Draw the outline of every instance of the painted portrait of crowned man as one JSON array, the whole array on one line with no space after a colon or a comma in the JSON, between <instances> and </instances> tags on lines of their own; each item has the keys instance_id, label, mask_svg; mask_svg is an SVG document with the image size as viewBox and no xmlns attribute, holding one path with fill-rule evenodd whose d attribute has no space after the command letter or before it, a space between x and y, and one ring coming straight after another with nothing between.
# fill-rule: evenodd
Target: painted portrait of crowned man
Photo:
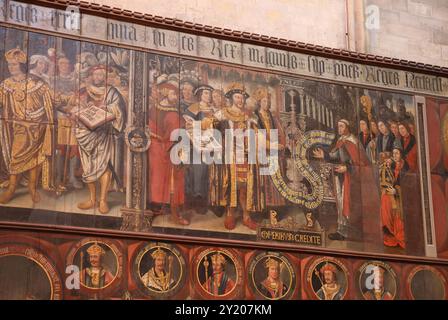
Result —
<instances>
[{"instance_id":1,"label":"painted portrait of crowned man","mask_svg":"<svg viewBox=\"0 0 448 320\"><path fill-rule=\"evenodd\" d=\"M153 260L153 266L143 275L142 280L145 286L154 291L160 292L164 292L170 290L175 282L175 279L173 279L173 274L172 269L173 259L172 255L168 256L166 252L159 248L150 254Z\"/></svg>"},{"instance_id":2,"label":"painted portrait of crowned man","mask_svg":"<svg viewBox=\"0 0 448 320\"><path fill-rule=\"evenodd\" d=\"M331 263L326 263L319 271L321 275L320 279L322 284L321 288L315 294L322 300L341 300L343 297L343 287L337 281L337 270L335 266Z\"/></svg>"},{"instance_id":3,"label":"painted portrait of crowned man","mask_svg":"<svg viewBox=\"0 0 448 320\"><path fill-rule=\"evenodd\" d=\"M266 297L270 299L279 299L283 297L288 291L288 287L281 279L281 273L282 263L275 259L268 257L264 263L267 271L267 276L258 286L259 291Z\"/></svg>"},{"instance_id":4,"label":"painted portrait of crowned man","mask_svg":"<svg viewBox=\"0 0 448 320\"><path fill-rule=\"evenodd\" d=\"M83 172L82 178L83 182L87 184L89 191L89 198L78 204L78 208L82 210L87 210L96 207L97 203L97 184L99 181L100 192L98 209L100 213L107 214L110 209L107 200L107 194L111 186L113 178L120 186L120 177L121 167L125 161L117 161L116 154L122 154L121 145L118 136L125 129L126 119L126 101L117 88L106 83L107 67L101 64L92 67L88 70L91 82L87 83L85 87L80 89L80 110L72 109L72 115L76 117L76 112L82 112L86 107L95 106L109 113L113 117L107 119L103 124L93 130L88 127L79 120L75 133L78 142Z\"/></svg>"},{"instance_id":5,"label":"painted portrait of crowned man","mask_svg":"<svg viewBox=\"0 0 448 320\"><path fill-rule=\"evenodd\" d=\"M212 273L210 277L206 276L206 281L202 285L209 293L215 296L220 296L225 295L231 292L235 286L235 280L231 279L225 269L227 263L225 257L219 251L211 256L212 269ZM208 259L203 263L207 274L208 264Z\"/></svg>"},{"instance_id":6,"label":"painted portrait of crowned man","mask_svg":"<svg viewBox=\"0 0 448 320\"><path fill-rule=\"evenodd\" d=\"M81 281L85 286L92 288L102 288L108 285L115 278L112 274L103 264L103 258L106 254L103 248L96 243L92 245L87 249L90 267L87 267L82 270Z\"/></svg>"},{"instance_id":7,"label":"painted portrait of crowned man","mask_svg":"<svg viewBox=\"0 0 448 320\"><path fill-rule=\"evenodd\" d=\"M9 174L9 181L7 190L0 195L0 203L5 204L13 198L21 176L27 173L29 178L28 187L29 193L33 202L39 202L40 198L37 188L40 175L42 170L42 187L48 190L52 188L50 174L50 160L52 155L54 130L53 123L53 100L49 87L42 79L31 74L27 75L26 71L27 55L21 50L17 48L8 51L5 55L10 76L0 84L0 112L2 120L0 122L0 139L2 143L2 155Z\"/></svg>"}]
</instances>

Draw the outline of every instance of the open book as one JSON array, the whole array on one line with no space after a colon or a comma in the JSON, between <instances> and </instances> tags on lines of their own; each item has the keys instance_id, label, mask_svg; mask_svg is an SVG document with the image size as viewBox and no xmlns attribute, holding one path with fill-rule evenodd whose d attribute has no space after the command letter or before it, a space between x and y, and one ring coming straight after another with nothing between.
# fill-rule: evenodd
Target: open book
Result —
<instances>
[{"instance_id":1,"label":"open book","mask_svg":"<svg viewBox=\"0 0 448 320\"><path fill-rule=\"evenodd\" d=\"M195 139L193 133L193 129L190 127L187 131L188 135L193 146L197 152L201 153L204 151L209 152L213 151L215 152L222 151L222 146L216 139L213 135L212 131L207 131L201 130L200 135L201 133L200 139ZM183 117L187 123L191 126L195 120L191 117L185 114Z\"/></svg>"},{"instance_id":2,"label":"open book","mask_svg":"<svg viewBox=\"0 0 448 320\"><path fill-rule=\"evenodd\" d=\"M115 115L102 108L98 107L94 105L90 105L81 109L75 113L76 118L81 122L88 128L91 130L94 130L100 126L115 119Z\"/></svg>"}]
</instances>

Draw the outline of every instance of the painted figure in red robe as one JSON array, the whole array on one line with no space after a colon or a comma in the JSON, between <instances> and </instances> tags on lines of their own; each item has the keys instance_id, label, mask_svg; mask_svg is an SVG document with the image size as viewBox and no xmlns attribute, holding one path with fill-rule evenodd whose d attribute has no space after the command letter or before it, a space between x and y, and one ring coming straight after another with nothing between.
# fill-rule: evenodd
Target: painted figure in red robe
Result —
<instances>
[{"instance_id":1,"label":"painted figure in red robe","mask_svg":"<svg viewBox=\"0 0 448 320\"><path fill-rule=\"evenodd\" d=\"M380 167L381 206L381 217L383 232L383 241L385 246L392 247L398 246L404 249L405 247L405 237L403 217L402 198L400 183L400 181L409 169L407 162L402 157L402 150L399 148L393 148L392 158L384 162Z\"/></svg>"},{"instance_id":2,"label":"painted figure in red robe","mask_svg":"<svg viewBox=\"0 0 448 320\"><path fill-rule=\"evenodd\" d=\"M181 225L188 225L190 221L180 216L179 209L184 203L184 172L182 168L173 164L170 158L170 151L175 141L170 140L171 133L175 130L182 127L182 120L179 115L178 98L178 87L176 82L167 80L159 84L155 104L151 109L149 119L149 126L151 134L151 144L148 151L149 165L149 193L148 198L152 204L161 205L162 209L166 209L168 204L170 207L171 220L175 223Z\"/></svg>"},{"instance_id":3,"label":"painted figure in red robe","mask_svg":"<svg viewBox=\"0 0 448 320\"><path fill-rule=\"evenodd\" d=\"M330 233L328 237L332 240L345 240L348 236L353 237L360 234L360 229L361 221L360 217L364 206L359 199L360 194L358 193L361 189L361 171L363 171L363 185L374 185L373 178L373 174L369 169L369 162L363 147L355 136L350 132L348 120L342 119L338 121L338 133L339 137L330 152L326 152L320 148L313 149L313 158L322 159L335 164L335 185L337 197L338 223L337 231L334 233ZM375 191L370 196L374 197Z\"/></svg>"}]
</instances>

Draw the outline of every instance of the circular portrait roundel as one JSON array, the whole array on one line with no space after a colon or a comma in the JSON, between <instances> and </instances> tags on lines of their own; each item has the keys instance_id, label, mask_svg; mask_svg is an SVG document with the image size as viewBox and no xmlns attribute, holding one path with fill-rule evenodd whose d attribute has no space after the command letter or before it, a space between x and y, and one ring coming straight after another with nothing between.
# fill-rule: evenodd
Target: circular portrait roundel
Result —
<instances>
[{"instance_id":1,"label":"circular portrait roundel","mask_svg":"<svg viewBox=\"0 0 448 320\"><path fill-rule=\"evenodd\" d=\"M397 280L396 273L389 264L379 261L368 261L359 268L359 280L358 284L362 297L367 300L394 300L397 294Z\"/></svg>"},{"instance_id":2,"label":"circular portrait roundel","mask_svg":"<svg viewBox=\"0 0 448 320\"><path fill-rule=\"evenodd\" d=\"M180 251L176 246L170 244L160 243L151 243L143 246L138 252L134 260L134 277L139 287L144 293L154 297L165 298L175 294L184 286L186 275L186 265L185 260Z\"/></svg>"},{"instance_id":3,"label":"circular portrait roundel","mask_svg":"<svg viewBox=\"0 0 448 320\"><path fill-rule=\"evenodd\" d=\"M341 300L346 296L348 285L348 271L344 264L336 258L328 257L321 257L312 262L308 270L307 279L310 288L317 299L324 300Z\"/></svg>"},{"instance_id":4,"label":"circular portrait roundel","mask_svg":"<svg viewBox=\"0 0 448 320\"><path fill-rule=\"evenodd\" d=\"M62 286L60 278L52 262L43 254L33 248L20 245L10 244L0 247L0 282L1 286L0 295L0 300L57 300L62 299Z\"/></svg>"},{"instance_id":5,"label":"circular portrait roundel","mask_svg":"<svg viewBox=\"0 0 448 320\"><path fill-rule=\"evenodd\" d=\"M195 278L197 285L203 296L213 298L221 299L234 297L238 290L237 289L242 284L242 267L240 261L232 250L220 248L211 248L203 251L196 257L194 266Z\"/></svg>"},{"instance_id":6,"label":"circular portrait roundel","mask_svg":"<svg viewBox=\"0 0 448 320\"><path fill-rule=\"evenodd\" d=\"M139 153L147 151L151 143L149 128L139 128L131 126L127 128L125 132L126 136L126 143L132 152L136 152Z\"/></svg>"},{"instance_id":7,"label":"circular portrait roundel","mask_svg":"<svg viewBox=\"0 0 448 320\"><path fill-rule=\"evenodd\" d=\"M82 287L93 290L105 289L112 285L116 279L120 277L122 272L122 256L115 244L107 242L103 240L89 239L85 239L78 243L77 243L70 253L68 259L70 263L77 266L80 271L79 279Z\"/></svg>"},{"instance_id":8,"label":"circular portrait roundel","mask_svg":"<svg viewBox=\"0 0 448 320\"><path fill-rule=\"evenodd\" d=\"M252 258L249 263L249 281L252 291L258 296L262 298L272 300L287 299L291 297L295 289L296 277L293 267L287 258L283 254L272 252L261 252Z\"/></svg>"},{"instance_id":9,"label":"circular portrait roundel","mask_svg":"<svg viewBox=\"0 0 448 320\"><path fill-rule=\"evenodd\" d=\"M445 300L447 296L446 295L446 281L442 274L436 269L432 267L428 266L418 266L413 269L409 275L407 280L409 293L411 298L417 300Z\"/></svg>"}]
</instances>

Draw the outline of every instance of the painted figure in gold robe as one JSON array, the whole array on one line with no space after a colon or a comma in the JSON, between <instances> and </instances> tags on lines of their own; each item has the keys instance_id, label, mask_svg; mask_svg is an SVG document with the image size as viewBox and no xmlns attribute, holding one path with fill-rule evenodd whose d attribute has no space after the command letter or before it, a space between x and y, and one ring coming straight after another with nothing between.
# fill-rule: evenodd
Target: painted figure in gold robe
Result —
<instances>
[{"instance_id":1,"label":"painted figure in gold robe","mask_svg":"<svg viewBox=\"0 0 448 320\"><path fill-rule=\"evenodd\" d=\"M220 217L224 214L226 203L225 193L227 192L228 184L219 184L218 181L222 181L225 182L223 178L228 174L227 166L223 163L216 163L214 162L208 166L208 178L209 182L207 186L208 188L208 197L210 208L216 215ZM218 123L224 119L223 114L223 108L225 105L226 100L221 89L214 89L212 93L212 101L211 106L212 112L211 116L206 117L201 125L202 128L206 129L219 128ZM224 132L220 131L220 142L224 141ZM224 155L224 149L221 149L221 155ZM222 142L220 146L223 146Z\"/></svg>"},{"instance_id":2,"label":"painted figure in gold robe","mask_svg":"<svg viewBox=\"0 0 448 320\"><path fill-rule=\"evenodd\" d=\"M229 230L233 230L236 226L236 213L239 208L243 213L243 224L252 230L256 230L257 226L256 222L251 218L251 213L260 212L265 208L265 200L263 192L263 181L259 174L259 168L258 164L249 163L248 151L248 138L245 134L243 147L244 161L237 161L238 153L237 148L233 148L229 159L225 159L227 166L225 171L223 171L221 176L209 176L215 179L213 183L223 187L223 192L211 194L211 202L226 206L227 211L225 215L224 226ZM258 130L257 122L247 114L245 107L246 101L249 96L243 86L239 83L235 83L230 86L225 96L231 101L231 106L223 108L222 113L217 125L222 132L229 132L233 134L225 136L224 145L233 144L236 139L234 135L238 129L244 132L249 129ZM212 197L220 197L217 199Z\"/></svg>"},{"instance_id":3,"label":"painted figure in gold robe","mask_svg":"<svg viewBox=\"0 0 448 320\"><path fill-rule=\"evenodd\" d=\"M261 87L256 90L253 95L256 101L257 108L255 112L258 120L258 128L266 130L266 154L270 154L270 149L275 146L270 144L271 130L276 129L278 134L278 145L277 143L278 154L277 161L283 176L285 175L284 151L286 142L286 136L278 118L271 112L271 102L272 104L271 95L267 88L263 88ZM270 175L263 175L266 200L266 206L278 206L285 205L285 200L277 190L271 179Z\"/></svg>"},{"instance_id":4,"label":"painted figure in gold robe","mask_svg":"<svg viewBox=\"0 0 448 320\"><path fill-rule=\"evenodd\" d=\"M84 187L82 182L77 178L76 173L80 166L80 159L78 143L76 139L75 132L76 122L72 120L62 112L57 112L57 118L58 128L56 152L55 163L55 181L57 186L64 188L69 185L76 189L81 189ZM55 77L54 86L55 93L67 96L78 96L79 82L76 73L70 60L65 55L61 55L57 60L57 72Z\"/></svg>"},{"instance_id":5,"label":"painted figure in gold robe","mask_svg":"<svg viewBox=\"0 0 448 320\"><path fill-rule=\"evenodd\" d=\"M53 100L49 87L42 79L31 74L27 75L25 69L27 58L26 54L21 50L17 48L8 51L5 55L10 76L0 84L0 111L2 119L0 123L0 139L2 143L2 150L4 161L8 169L9 177L9 184L7 189L0 197L0 203L8 203L14 196L20 178L23 174L28 173L29 179L28 185L29 193L33 202L40 202L40 197L37 191L38 181L42 170L42 186L46 189L51 189L50 167L50 161L53 151L54 121Z\"/></svg>"},{"instance_id":6,"label":"painted figure in gold robe","mask_svg":"<svg viewBox=\"0 0 448 320\"><path fill-rule=\"evenodd\" d=\"M159 248L150 254L153 260L153 267L149 268L151 269L143 275L142 280L145 286L149 288L150 290L160 292L165 292L171 289L175 281L172 270L173 260L173 256L167 256L166 252Z\"/></svg>"}]
</instances>

